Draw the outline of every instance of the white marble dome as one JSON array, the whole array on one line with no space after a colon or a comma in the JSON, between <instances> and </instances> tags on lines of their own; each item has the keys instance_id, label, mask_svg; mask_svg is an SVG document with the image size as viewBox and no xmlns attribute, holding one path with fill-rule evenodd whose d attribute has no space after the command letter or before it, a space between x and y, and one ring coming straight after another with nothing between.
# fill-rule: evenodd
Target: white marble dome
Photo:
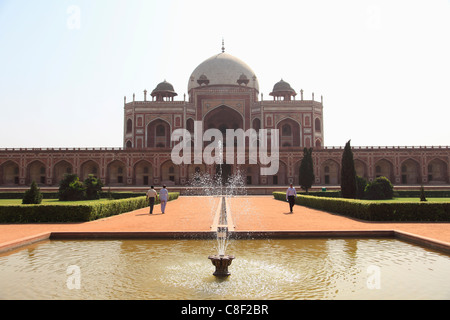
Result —
<instances>
[{"instance_id":1,"label":"white marble dome","mask_svg":"<svg viewBox=\"0 0 450 320\"><path fill-rule=\"evenodd\" d=\"M188 93L194 88L202 86L227 85L239 86L240 85L250 87L256 89L259 93L259 85L258 80L253 70L243 61L227 53L223 52L211 57L200 64L193 72L189 79L188 88ZM242 81L242 79L247 79L248 81Z\"/></svg>"}]
</instances>

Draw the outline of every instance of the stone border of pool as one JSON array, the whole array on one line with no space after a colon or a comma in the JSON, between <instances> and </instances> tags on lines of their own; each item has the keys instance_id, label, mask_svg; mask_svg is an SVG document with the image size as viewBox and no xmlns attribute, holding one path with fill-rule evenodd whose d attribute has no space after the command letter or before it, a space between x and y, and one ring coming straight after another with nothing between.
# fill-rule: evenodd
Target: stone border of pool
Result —
<instances>
[{"instance_id":1,"label":"stone border of pool","mask_svg":"<svg viewBox=\"0 0 450 320\"><path fill-rule=\"evenodd\" d=\"M450 246L448 243L402 231L394 230L343 230L339 231L236 231L231 234L231 239L261 239L270 238L277 239L284 238L288 239L297 238L392 238L422 246L435 250L450 254ZM16 250L35 243L48 240L90 240L94 239L99 240L148 239L215 239L215 232L186 232L181 232L48 232L4 243L0 245L0 253Z\"/></svg>"}]
</instances>

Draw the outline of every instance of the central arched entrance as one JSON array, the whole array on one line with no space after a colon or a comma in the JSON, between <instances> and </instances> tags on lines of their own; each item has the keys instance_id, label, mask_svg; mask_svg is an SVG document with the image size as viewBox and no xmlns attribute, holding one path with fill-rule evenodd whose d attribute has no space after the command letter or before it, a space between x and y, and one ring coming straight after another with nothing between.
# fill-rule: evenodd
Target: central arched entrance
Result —
<instances>
[{"instance_id":1,"label":"central arched entrance","mask_svg":"<svg viewBox=\"0 0 450 320\"><path fill-rule=\"evenodd\" d=\"M223 146L227 145L226 144L226 138L225 134L227 129L233 129L244 128L243 118L241 114L235 110L225 105L220 106L215 108L207 113L204 118L203 123L204 130L215 128L220 130L223 136Z\"/></svg>"}]
</instances>

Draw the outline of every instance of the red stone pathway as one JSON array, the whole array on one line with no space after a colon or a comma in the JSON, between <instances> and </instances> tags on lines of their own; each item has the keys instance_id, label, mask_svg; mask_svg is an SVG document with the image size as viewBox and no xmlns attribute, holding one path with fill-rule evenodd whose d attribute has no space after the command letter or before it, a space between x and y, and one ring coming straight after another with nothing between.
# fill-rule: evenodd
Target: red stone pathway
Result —
<instances>
[{"instance_id":1,"label":"red stone pathway","mask_svg":"<svg viewBox=\"0 0 450 320\"><path fill-rule=\"evenodd\" d=\"M289 213L288 203L276 200L271 196L248 196L231 199L230 206L237 231L349 231L394 230L434 240L450 247L450 223L377 223L360 221L300 206L294 206L294 213ZM195 232L205 232L210 231L214 213L211 207L218 202L218 198L200 197L180 197L179 199L168 203L165 215L161 213L159 204L155 207L153 216L148 214L149 209L147 208L91 222L63 224L0 224L0 251L9 249L40 235L56 232Z\"/></svg>"}]
</instances>

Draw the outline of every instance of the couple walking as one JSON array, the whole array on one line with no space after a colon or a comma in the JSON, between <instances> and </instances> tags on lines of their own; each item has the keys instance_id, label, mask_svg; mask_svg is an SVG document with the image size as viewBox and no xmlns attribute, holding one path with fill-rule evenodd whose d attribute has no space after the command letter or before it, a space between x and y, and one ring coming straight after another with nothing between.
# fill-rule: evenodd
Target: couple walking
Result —
<instances>
[{"instance_id":1,"label":"couple walking","mask_svg":"<svg viewBox=\"0 0 450 320\"><path fill-rule=\"evenodd\" d=\"M154 205L158 197L156 190L154 190L154 186L150 186L152 187L148 190L146 197L149 202L150 210L150 214L152 214ZM162 189L161 189L159 194L161 206L161 211L163 215L165 213L165 209L168 199L168 190L167 190L165 185L164 184Z\"/></svg>"}]
</instances>

